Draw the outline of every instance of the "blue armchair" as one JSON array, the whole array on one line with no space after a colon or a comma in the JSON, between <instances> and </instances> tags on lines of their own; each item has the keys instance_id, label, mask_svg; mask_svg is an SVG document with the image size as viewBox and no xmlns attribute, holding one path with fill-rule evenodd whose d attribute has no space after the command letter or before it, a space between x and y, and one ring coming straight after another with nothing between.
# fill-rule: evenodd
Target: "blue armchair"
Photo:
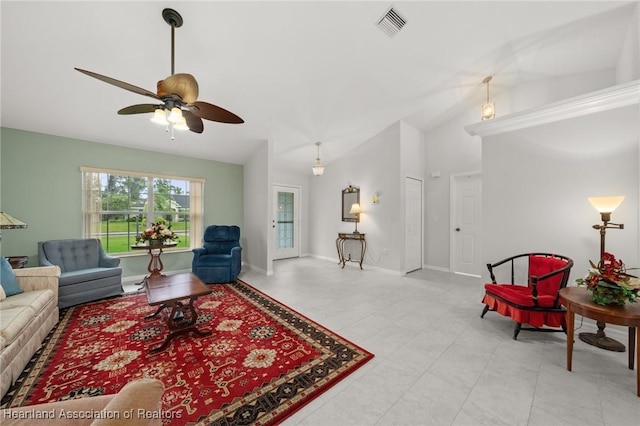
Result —
<instances>
[{"instance_id":1,"label":"blue armchair","mask_svg":"<svg viewBox=\"0 0 640 426\"><path fill-rule=\"evenodd\" d=\"M58 293L58 305L60 309L75 305L110 297L123 295L122 278L122 269L119 265L120 259L109 255L104 250L99 239L67 239L63 240L51 240L38 243L38 258L40 266L57 265L61 270Z\"/></svg>"},{"instance_id":2,"label":"blue armchair","mask_svg":"<svg viewBox=\"0 0 640 426\"><path fill-rule=\"evenodd\" d=\"M210 225L205 230L203 247L193 249L194 256L192 263L192 272L201 279L204 283L226 283L235 282L241 270L241 253L242 249L239 242L240 236L240 229L237 225L229 226Z\"/></svg>"}]
</instances>

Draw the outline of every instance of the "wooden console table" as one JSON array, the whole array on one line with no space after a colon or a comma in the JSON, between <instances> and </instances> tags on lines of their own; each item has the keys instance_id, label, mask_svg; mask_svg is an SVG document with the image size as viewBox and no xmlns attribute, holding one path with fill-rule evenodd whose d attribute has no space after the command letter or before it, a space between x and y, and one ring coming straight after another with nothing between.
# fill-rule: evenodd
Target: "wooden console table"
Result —
<instances>
[{"instance_id":1,"label":"wooden console table","mask_svg":"<svg viewBox=\"0 0 640 426\"><path fill-rule=\"evenodd\" d=\"M627 303L622 306L604 306L594 303L591 299L590 293L583 287L568 287L560 290L560 298L561 302L567 309L567 370L571 372L572 366L572 356L574 339L575 315L576 313L594 320L617 325L628 326L629 354L629 369L634 370L634 352L637 357L635 361L637 373L637 394L640 398L640 352L635 344L640 343L640 303Z\"/></svg>"},{"instance_id":2,"label":"wooden console table","mask_svg":"<svg viewBox=\"0 0 640 426\"><path fill-rule=\"evenodd\" d=\"M366 242L364 233L338 233L338 237L336 240L336 246L341 267L344 268L346 262L358 262L361 270L364 259L366 251ZM349 252L345 258L344 248L345 242L351 240L360 242L360 255L359 259L352 259L351 254Z\"/></svg>"},{"instance_id":3,"label":"wooden console table","mask_svg":"<svg viewBox=\"0 0 640 426\"><path fill-rule=\"evenodd\" d=\"M161 272L163 269L163 264L160 257L162 253L164 248L172 248L178 245L176 244L178 243L173 242L169 243L165 243L160 245L132 245L130 249L139 250L147 250L150 256L150 260L148 266L149 278L155 278L159 277L164 276Z\"/></svg>"}]
</instances>

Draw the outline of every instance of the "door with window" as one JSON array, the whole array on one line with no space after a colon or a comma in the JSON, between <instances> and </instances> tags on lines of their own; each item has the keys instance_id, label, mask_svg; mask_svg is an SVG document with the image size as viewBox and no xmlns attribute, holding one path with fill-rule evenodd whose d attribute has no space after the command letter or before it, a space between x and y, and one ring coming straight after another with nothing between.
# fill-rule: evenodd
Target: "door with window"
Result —
<instances>
[{"instance_id":1,"label":"door with window","mask_svg":"<svg viewBox=\"0 0 640 426\"><path fill-rule=\"evenodd\" d=\"M275 260L300 256L300 204L299 200L300 194L300 187L295 187L275 185L273 191L273 204L274 208L273 219L273 225L275 248L273 259Z\"/></svg>"}]
</instances>

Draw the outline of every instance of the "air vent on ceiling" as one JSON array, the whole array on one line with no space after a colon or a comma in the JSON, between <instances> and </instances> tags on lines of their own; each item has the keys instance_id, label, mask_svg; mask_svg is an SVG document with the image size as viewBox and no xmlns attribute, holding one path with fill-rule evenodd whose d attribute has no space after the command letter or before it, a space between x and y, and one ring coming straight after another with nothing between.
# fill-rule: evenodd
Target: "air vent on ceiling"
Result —
<instances>
[{"instance_id":1,"label":"air vent on ceiling","mask_svg":"<svg viewBox=\"0 0 640 426\"><path fill-rule=\"evenodd\" d=\"M394 37L403 27L407 22L392 6L383 16L377 23L377 26L390 37Z\"/></svg>"}]
</instances>

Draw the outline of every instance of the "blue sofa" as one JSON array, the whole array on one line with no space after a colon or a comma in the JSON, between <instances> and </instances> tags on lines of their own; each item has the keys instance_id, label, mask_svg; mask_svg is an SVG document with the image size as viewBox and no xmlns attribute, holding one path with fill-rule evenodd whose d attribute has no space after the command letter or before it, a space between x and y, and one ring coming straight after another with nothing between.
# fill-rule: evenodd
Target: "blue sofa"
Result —
<instances>
[{"instance_id":1,"label":"blue sofa","mask_svg":"<svg viewBox=\"0 0 640 426\"><path fill-rule=\"evenodd\" d=\"M51 240L38 243L38 256L40 266L57 265L62 271L59 279L58 304L60 309L75 305L123 294L122 279L122 269L119 265L120 259L108 255L103 249L99 239L68 239L64 240Z\"/></svg>"},{"instance_id":2,"label":"blue sofa","mask_svg":"<svg viewBox=\"0 0 640 426\"><path fill-rule=\"evenodd\" d=\"M228 283L235 282L241 270L241 253L242 249L239 242L240 236L240 228L234 225L230 226L226 225L210 225L205 229L203 247L193 249L194 256L192 262L192 272L201 279L204 283Z\"/></svg>"}]
</instances>

